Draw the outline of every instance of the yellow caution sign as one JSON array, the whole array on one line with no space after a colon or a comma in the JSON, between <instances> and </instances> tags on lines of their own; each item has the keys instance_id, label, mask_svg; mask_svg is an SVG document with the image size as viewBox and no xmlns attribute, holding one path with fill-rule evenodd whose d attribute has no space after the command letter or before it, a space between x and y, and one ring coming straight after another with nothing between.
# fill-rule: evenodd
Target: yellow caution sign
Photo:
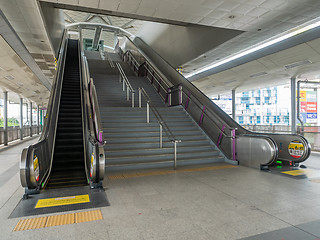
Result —
<instances>
[{"instance_id":1,"label":"yellow caution sign","mask_svg":"<svg viewBox=\"0 0 320 240\"><path fill-rule=\"evenodd\" d=\"M84 203L90 202L90 199L88 194L84 195L70 196L54 198L42 199L38 200L37 204L36 204L35 208L41 208L59 206L68 205Z\"/></svg>"}]
</instances>

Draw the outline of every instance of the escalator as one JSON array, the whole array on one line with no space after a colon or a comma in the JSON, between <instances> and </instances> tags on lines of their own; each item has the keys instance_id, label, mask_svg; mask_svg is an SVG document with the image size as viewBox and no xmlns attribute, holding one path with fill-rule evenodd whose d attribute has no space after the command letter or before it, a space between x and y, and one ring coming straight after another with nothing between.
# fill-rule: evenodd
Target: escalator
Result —
<instances>
[{"instance_id":1,"label":"escalator","mask_svg":"<svg viewBox=\"0 0 320 240\"><path fill-rule=\"evenodd\" d=\"M69 40L66 58L60 103L57 128L54 152L51 174L45 189L80 186L88 184L86 177L84 158L84 154L81 105L80 80L79 58L78 51L78 42L75 40Z\"/></svg>"},{"instance_id":2,"label":"escalator","mask_svg":"<svg viewBox=\"0 0 320 240\"><path fill-rule=\"evenodd\" d=\"M125 36L118 43L116 47L117 52L125 62L132 66L134 72L139 76L148 78L150 82L165 102L172 97L171 89L180 89L175 97L177 101L202 129L231 163L239 164L255 168L266 169L270 166L279 163L292 166L297 166L304 161L310 156L311 148L309 143L303 136L296 134L273 134L252 132L245 129L234 120L214 103L194 85L186 79L164 59L139 37L134 38Z\"/></svg>"},{"instance_id":3,"label":"escalator","mask_svg":"<svg viewBox=\"0 0 320 240\"><path fill-rule=\"evenodd\" d=\"M100 120L99 105L97 101L95 88L91 81L87 61L83 53L83 46L80 41L67 39L67 35L65 31L60 48L57 73L52 85L44 127L40 138L38 142L24 149L21 156L20 171L20 177L21 183L25 190L24 198L28 198L28 195L40 193L44 190L50 189L79 187L90 185L90 188L101 188L104 175L105 159L102 140L98 137L103 135Z\"/></svg>"}]
</instances>

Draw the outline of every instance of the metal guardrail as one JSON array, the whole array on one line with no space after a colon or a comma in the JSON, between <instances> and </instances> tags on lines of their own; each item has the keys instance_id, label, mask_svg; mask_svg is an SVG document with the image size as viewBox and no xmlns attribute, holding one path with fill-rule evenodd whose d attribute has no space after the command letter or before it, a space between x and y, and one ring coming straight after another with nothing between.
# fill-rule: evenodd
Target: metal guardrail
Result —
<instances>
[{"instance_id":1,"label":"metal guardrail","mask_svg":"<svg viewBox=\"0 0 320 240\"><path fill-rule=\"evenodd\" d=\"M105 54L107 57L107 59L111 67L111 68L115 68L115 66L113 62L108 53L109 52L105 52Z\"/></svg>"},{"instance_id":2,"label":"metal guardrail","mask_svg":"<svg viewBox=\"0 0 320 240\"><path fill-rule=\"evenodd\" d=\"M147 123L150 123L150 107L159 124L159 146L161 149L163 145L162 134L163 130L164 131L167 137L174 145L174 169L176 169L177 163L177 143L181 142L181 140L179 140L175 137L170 129L157 109L152 102L151 99L143 87L138 89L139 97L139 108L141 108L142 104L142 95L145 99L147 104L146 105L146 110L147 116L146 114ZM132 86L124 71L119 63L115 63L119 71L120 75L119 82L122 82L123 86L123 91L125 91L125 87L127 92L126 96L128 102L130 99L129 91L130 92L132 93L132 108L136 107L135 106L134 104L135 100L135 91Z\"/></svg>"},{"instance_id":3,"label":"metal guardrail","mask_svg":"<svg viewBox=\"0 0 320 240\"><path fill-rule=\"evenodd\" d=\"M125 91L126 91L126 98L128 102L130 99L130 93L131 91L132 99L132 108L134 108L135 100L134 101L135 91L132 86L126 75L121 66L119 63L116 63L116 65L118 69L120 74L119 77L119 82L122 82L122 90Z\"/></svg>"},{"instance_id":4,"label":"metal guardrail","mask_svg":"<svg viewBox=\"0 0 320 240\"><path fill-rule=\"evenodd\" d=\"M20 138L21 133L19 125L14 127L9 127L7 128L8 136L8 143L22 138ZM41 125L37 126L38 125L33 125L31 129L30 126L24 126L23 129L23 138L30 136L31 136L30 132L31 130L32 135L36 135L41 133L42 131L42 127ZM1 127L0 130L0 145L4 144L4 135L5 133L4 128Z\"/></svg>"},{"instance_id":5,"label":"metal guardrail","mask_svg":"<svg viewBox=\"0 0 320 240\"><path fill-rule=\"evenodd\" d=\"M157 109L152 102L149 96L143 87L138 89L139 93L139 107L141 107L141 95L144 97L147 103L146 107L147 115L147 123L150 123L150 113L149 109L150 107L159 124L160 132L159 140L160 142L160 148L162 148L162 133L164 129L164 131L167 137L174 145L174 169L176 169L177 163L177 143L181 142L181 140L177 140L177 139L172 132Z\"/></svg>"}]
</instances>

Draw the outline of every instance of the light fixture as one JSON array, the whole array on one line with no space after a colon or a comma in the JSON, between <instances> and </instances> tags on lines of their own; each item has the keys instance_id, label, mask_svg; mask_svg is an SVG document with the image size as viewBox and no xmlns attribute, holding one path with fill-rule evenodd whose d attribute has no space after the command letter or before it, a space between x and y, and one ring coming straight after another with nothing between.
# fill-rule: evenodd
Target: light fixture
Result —
<instances>
[{"instance_id":1,"label":"light fixture","mask_svg":"<svg viewBox=\"0 0 320 240\"><path fill-rule=\"evenodd\" d=\"M4 77L8 80L14 80L15 79L14 76L10 75L8 75Z\"/></svg>"},{"instance_id":2,"label":"light fixture","mask_svg":"<svg viewBox=\"0 0 320 240\"><path fill-rule=\"evenodd\" d=\"M274 38L267 40L244 51L236 54L230 57L225 58L221 61L213 63L202 68L189 74L185 75L185 78L189 78L222 65L229 62L244 56L262 49L290 38L307 31L320 26L320 18L318 18L314 20L296 28L290 30L285 33L279 35Z\"/></svg>"},{"instance_id":3,"label":"light fixture","mask_svg":"<svg viewBox=\"0 0 320 240\"><path fill-rule=\"evenodd\" d=\"M252 78L263 76L268 74L266 73L268 72L257 72L259 73L255 73L251 75L248 76Z\"/></svg>"},{"instance_id":4,"label":"light fixture","mask_svg":"<svg viewBox=\"0 0 320 240\"><path fill-rule=\"evenodd\" d=\"M290 64L283 66L287 69L291 69L299 66L307 65L313 63L309 60L303 60L305 61L301 61Z\"/></svg>"}]
</instances>

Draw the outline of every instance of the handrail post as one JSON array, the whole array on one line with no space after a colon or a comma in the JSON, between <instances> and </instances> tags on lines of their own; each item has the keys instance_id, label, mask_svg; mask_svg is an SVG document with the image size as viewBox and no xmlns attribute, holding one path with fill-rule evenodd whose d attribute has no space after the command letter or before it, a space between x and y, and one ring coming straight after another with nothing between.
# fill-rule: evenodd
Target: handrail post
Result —
<instances>
[{"instance_id":1,"label":"handrail post","mask_svg":"<svg viewBox=\"0 0 320 240\"><path fill-rule=\"evenodd\" d=\"M139 88L139 108L141 108L141 88Z\"/></svg>"},{"instance_id":2,"label":"handrail post","mask_svg":"<svg viewBox=\"0 0 320 240\"><path fill-rule=\"evenodd\" d=\"M131 100L130 99L129 92L129 86L127 86L127 92L126 97L127 95L127 101Z\"/></svg>"},{"instance_id":3,"label":"handrail post","mask_svg":"<svg viewBox=\"0 0 320 240\"><path fill-rule=\"evenodd\" d=\"M123 82L122 86L122 90L125 91L125 82L123 78L122 80L122 84ZM120 77L121 79L121 74Z\"/></svg>"},{"instance_id":4,"label":"handrail post","mask_svg":"<svg viewBox=\"0 0 320 240\"><path fill-rule=\"evenodd\" d=\"M160 124L160 148L162 148L162 123L160 122L159 126Z\"/></svg>"},{"instance_id":5,"label":"handrail post","mask_svg":"<svg viewBox=\"0 0 320 240\"><path fill-rule=\"evenodd\" d=\"M150 119L149 118L149 100L147 103L147 108L146 106L147 110L146 108L147 112L147 122L148 124Z\"/></svg>"},{"instance_id":6,"label":"handrail post","mask_svg":"<svg viewBox=\"0 0 320 240\"><path fill-rule=\"evenodd\" d=\"M174 140L174 170L176 170L177 162L177 142L178 141Z\"/></svg>"},{"instance_id":7,"label":"handrail post","mask_svg":"<svg viewBox=\"0 0 320 240\"><path fill-rule=\"evenodd\" d=\"M122 78L121 73L119 76L119 81L121 84Z\"/></svg>"},{"instance_id":8,"label":"handrail post","mask_svg":"<svg viewBox=\"0 0 320 240\"><path fill-rule=\"evenodd\" d=\"M134 95L135 95L133 90L132 95L132 108L134 108L134 100L135 102Z\"/></svg>"}]
</instances>

